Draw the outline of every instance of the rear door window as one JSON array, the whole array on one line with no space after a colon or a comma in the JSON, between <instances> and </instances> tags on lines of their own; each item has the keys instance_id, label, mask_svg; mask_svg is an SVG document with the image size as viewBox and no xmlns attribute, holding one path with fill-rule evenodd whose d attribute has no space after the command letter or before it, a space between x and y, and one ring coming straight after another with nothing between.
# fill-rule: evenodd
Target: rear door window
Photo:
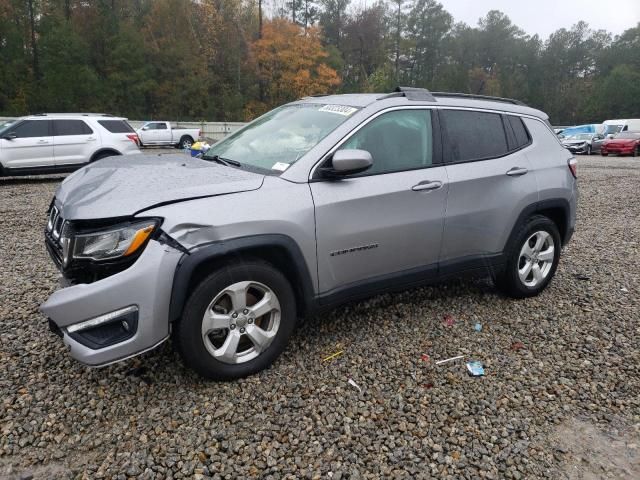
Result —
<instances>
[{"instance_id":1,"label":"rear door window","mask_svg":"<svg viewBox=\"0 0 640 480\"><path fill-rule=\"evenodd\" d=\"M460 162L480 160L494 158L506 155L508 151L507 139L501 116L500 114L494 113L463 110L439 110L448 145L448 161L453 162Z\"/></svg>"},{"instance_id":2,"label":"rear door window","mask_svg":"<svg viewBox=\"0 0 640 480\"><path fill-rule=\"evenodd\" d=\"M89 135L93 133L93 131L84 121L80 120L53 120L54 131L54 135L57 136L85 135Z\"/></svg>"},{"instance_id":3,"label":"rear door window","mask_svg":"<svg viewBox=\"0 0 640 480\"><path fill-rule=\"evenodd\" d=\"M15 133L18 138L24 138L43 137L50 136L50 130L49 126L50 122L49 120L27 120L14 127L16 128L11 129L11 132Z\"/></svg>"},{"instance_id":4,"label":"rear door window","mask_svg":"<svg viewBox=\"0 0 640 480\"><path fill-rule=\"evenodd\" d=\"M107 130L112 133L134 133L133 129L126 121L122 120L99 120L98 123Z\"/></svg>"}]
</instances>

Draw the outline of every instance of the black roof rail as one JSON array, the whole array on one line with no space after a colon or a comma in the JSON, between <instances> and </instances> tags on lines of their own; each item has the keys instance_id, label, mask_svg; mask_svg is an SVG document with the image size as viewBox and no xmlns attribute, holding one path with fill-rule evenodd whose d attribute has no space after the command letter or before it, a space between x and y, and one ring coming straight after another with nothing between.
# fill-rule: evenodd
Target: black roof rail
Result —
<instances>
[{"instance_id":1,"label":"black roof rail","mask_svg":"<svg viewBox=\"0 0 640 480\"><path fill-rule=\"evenodd\" d=\"M433 96L437 97L454 98L461 98L482 100L493 101L497 102L508 103L521 106L527 106L526 104L518 100L507 98L491 96L471 94L451 92L433 92Z\"/></svg>"},{"instance_id":2,"label":"black roof rail","mask_svg":"<svg viewBox=\"0 0 640 480\"><path fill-rule=\"evenodd\" d=\"M429 101L433 102L437 101L433 94L427 89L423 88L409 87L405 87L399 86L395 88L394 92L384 95L376 100L397 97L404 97L408 100L425 101Z\"/></svg>"}]
</instances>

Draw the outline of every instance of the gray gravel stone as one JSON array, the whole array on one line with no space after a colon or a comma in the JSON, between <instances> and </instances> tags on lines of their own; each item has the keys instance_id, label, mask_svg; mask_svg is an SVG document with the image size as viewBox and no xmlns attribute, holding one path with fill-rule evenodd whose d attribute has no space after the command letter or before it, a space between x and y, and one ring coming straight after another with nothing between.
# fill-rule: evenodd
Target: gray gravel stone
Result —
<instances>
[{"instance_id":1,"label":"gray gravel stone","mask_svg":"<svg viewBox=\"0 0 640 480\"><path fill-rule=\"evenodd\" d=\"M272 368L250 378L228 383L208 383L185 369L169 343L141 357L99 370L88 369L72 361L59 339L49 333L38 307L56 288L57 273L45 252L42 236L46 210L60 178L0 179L0 299L0 476L12 479L31 474L36 478L334 478L569 478L572 466L579 465L586 478L640 478L640 376L640 317L640 160L584 157L579 158L581 199L576 236L564 251L558 273L550 288L537 298L517 302L500 296L488 281L456 281L433 287L379 296L308 320L294 336L288 349ZM461 361L435 366L434 361L458 355L484 362L486 376L469 378ZM596 462L583 439L603 436ZM330 363L320 359L336 351L338 343L345 353ZM446 314L454 315L455 325L448 327L441 321ZM363 388L362 394L347 384L351 377ZM145 381L131 373L144 371ZM483 327L480 333L473 328L478 321Z\"/></svg>"}]
</instances>

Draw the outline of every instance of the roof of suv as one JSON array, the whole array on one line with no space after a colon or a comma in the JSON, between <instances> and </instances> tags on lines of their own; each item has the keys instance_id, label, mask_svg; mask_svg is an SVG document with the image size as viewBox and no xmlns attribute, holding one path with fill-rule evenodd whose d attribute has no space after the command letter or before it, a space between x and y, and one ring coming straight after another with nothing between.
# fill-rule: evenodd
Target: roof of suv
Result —
<instances>
[{"instance_id":1,"label":"roof of suv","mask_svg":"<svg viewBox=\"0 0 640 480\"><path fill-rule=\"evenodd\" d=\"M44 117L49 118L75 118L82 117L86 118L88 117L106 119L127 120L123 117L114 116L110 114L98 113L40 113L21 117L19 118L24 119L40 119Z\"/></svg>"},{"instance_id":2,"label":"roof of suv","mask_svg":"<svg viewBox=\"0 0 640 480\"><path fill-rule=\"evenodd\" d=\"M298 101L302 103L317 103L342 105L363 108L371 105L379 101L386 100L385 105L391 102L398 105L421 105L426 104L431 105L457 107L470 107L530 115L546 120L548 116L542 111L532 108L516 100L498 97L494 97L447 92L431 92L426 89L399 87L392 93L374 93L327 95L321 95L303 98Z\"/></svg>"}]
</instances>

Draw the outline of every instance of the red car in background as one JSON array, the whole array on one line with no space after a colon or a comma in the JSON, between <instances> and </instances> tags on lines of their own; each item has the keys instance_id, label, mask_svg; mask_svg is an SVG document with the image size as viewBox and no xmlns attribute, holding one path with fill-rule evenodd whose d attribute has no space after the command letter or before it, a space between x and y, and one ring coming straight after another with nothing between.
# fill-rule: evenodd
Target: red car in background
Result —
<instances>
[{"instance_id":1,"label":"red car in background","mask_svg":"<svg viewBox=\"0 0 640 480\"><path fill-rule=\"evenodd\" d=\"M622 132L615 135L615 137L604 141L601 148L601 152L602 156L608 156L609 154L626 155L630 155L635 156L640 155L640 133L636 132Z\"/></svg>"}]
</instances>

